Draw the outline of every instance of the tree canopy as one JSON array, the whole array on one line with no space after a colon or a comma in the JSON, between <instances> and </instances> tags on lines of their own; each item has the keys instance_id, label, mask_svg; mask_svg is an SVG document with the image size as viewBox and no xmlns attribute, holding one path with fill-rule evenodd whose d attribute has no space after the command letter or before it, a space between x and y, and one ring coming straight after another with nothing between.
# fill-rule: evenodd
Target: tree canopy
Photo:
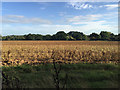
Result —
<instances>
[{"instance_id":1,"label":"tree canopy","mask_svg":"<svg viewBox=\"0 0 120 90\"><path fill-rule=\"evenodd\" d=\"M94 41L98 40L107 41L118 41L120 40L119 37L120 39L120 34L116 35L113 34L113 33L105 31L101 31L100 34L94 33L93 33L89 35L85 35L84 33L75 31L71 31L67 33L64 32L64 31L60 31L55 34L51 35L47 34L47 35L36 34L32 34L30 33L26 35L17 35L3 36L0 35L1 38L0 39L5 40L88 40L93 41L94 39Z\"/></svg>"}]
</instances>

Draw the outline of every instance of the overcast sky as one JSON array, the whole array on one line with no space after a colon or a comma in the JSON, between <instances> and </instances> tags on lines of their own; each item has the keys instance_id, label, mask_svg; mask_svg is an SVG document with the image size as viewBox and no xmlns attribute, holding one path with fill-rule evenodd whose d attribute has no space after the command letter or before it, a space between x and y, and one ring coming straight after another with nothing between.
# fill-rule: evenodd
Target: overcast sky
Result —
<instances>
[{"instance_id":1,"label":"overcast sky","mask_svg":"<svg viewBox=\"0 0 120 90\"><path fill-rule=\"evenodd\" d=\"M82 3L78 2L49 2L45 3L41 2L3 2L2 5L2 22L3 24L2 35L22 35L30 33L39 34L45 34L43 35L50 34L54 34L58 31L65 31L66 33L70 31L77 31L82 32L86 34L90 34L94 32L99 33L102 31L109 31L115 34L119 33L118 32L118 6L117 2L93 2L80 2Z\"/></svg>"}]
</instances>

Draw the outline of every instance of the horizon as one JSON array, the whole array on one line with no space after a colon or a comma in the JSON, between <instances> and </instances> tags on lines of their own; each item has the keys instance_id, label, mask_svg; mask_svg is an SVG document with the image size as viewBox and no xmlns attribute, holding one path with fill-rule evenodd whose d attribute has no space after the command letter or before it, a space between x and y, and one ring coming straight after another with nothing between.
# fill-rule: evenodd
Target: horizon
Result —
<instances>
[{"instance_id":1,"label":"horizon","mask_svg":"<svg viewBox=\"0 0 120 90\"><path fill-rule=\"evenodd\" d=\"M52 35L59 31L63 31L66 33L70 31L75 31L82 32L87 35L88 35L95 32L95 33L99 34L102 31L107 31L116 34L118 34L118 3L116 2L3 2L2 5L2 25L3 23L2 30L2 36L13 35L23 35L31 33L32 34L39 34L46 35L48 34Z\"/></svg>"}]
</instances>

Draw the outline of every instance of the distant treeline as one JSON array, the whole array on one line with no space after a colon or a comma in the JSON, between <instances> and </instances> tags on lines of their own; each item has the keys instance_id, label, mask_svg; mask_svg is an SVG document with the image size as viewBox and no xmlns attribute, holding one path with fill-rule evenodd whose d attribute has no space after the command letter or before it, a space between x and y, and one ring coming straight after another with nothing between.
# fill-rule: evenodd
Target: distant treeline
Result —
<instances>
[{"instance_id":1,"label":"distant treeline","mask_svg":"<svg viewBox=\"0 0 120 90\"><path fill-rule=\"evenodd\" d=\"M0 36L2 40L87 40L87 41L91 40L89 41L96 40L111 41L119 41L120 39L120 34L116 35L113 34L113 33L105 31L101 31L100 34L94 33L93 33L89 35L85 35L84 33L75 31L71 31L67 33L64 32L64 31L60 31L55 34L51 35L47 34L49 35L34 34L20 35L16 35L4 36Z\"/></svg>"}]
</instances>

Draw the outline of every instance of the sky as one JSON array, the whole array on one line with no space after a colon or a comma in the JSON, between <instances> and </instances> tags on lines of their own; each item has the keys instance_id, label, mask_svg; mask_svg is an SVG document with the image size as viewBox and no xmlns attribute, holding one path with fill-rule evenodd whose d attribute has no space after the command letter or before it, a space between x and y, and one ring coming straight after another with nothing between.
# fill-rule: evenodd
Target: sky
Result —
<instances>
[{"instance_id":1,"label":"sky","mask_svg":"<svg viewBox=\"0 0 120 90\"><path fill-rule=\"evenodd\" d=\"M102 31L107 31L111 32L115 34L118 34L118 3L116 2L3 2L2 5L2 34L3 36L10 35L22 35L31 33L34 34L44 34L42 35L50 34L54 34L59 31L63 31L67 33L70 31L78 31L88 35L89 34L94 33L94 32L99 34Z\"/></svg>"}]
</instances>

